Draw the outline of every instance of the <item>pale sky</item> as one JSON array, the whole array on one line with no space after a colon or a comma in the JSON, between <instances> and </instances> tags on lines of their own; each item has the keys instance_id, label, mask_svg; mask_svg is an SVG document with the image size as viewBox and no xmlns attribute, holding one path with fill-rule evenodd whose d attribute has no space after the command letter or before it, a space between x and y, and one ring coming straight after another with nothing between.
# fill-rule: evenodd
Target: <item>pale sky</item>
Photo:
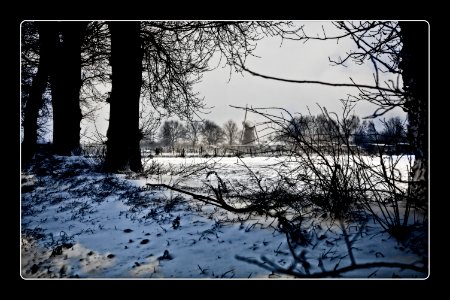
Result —
<instances>
[{"instance_id":1,"label":"pale sky","mask_svg":"<svg viewBox=\"0 0 450 300\"><path fill-rule=\"evenodd\" d=\"M194 88L205 98L206 105L213 107L210 113L202 118L213 120L220 125L232 118L240 125L244 117L244 111L232 108L228 105L262 107L283 107L292 113L296 112L306 114L308 106L313 115L320 113L317 104L327 107L328 112L340 113L342 105L339 99L346 99L348 94L354 94L358 91L354 88L325 86L321 85L288 83L259 78L247 73L233 73L230 80L228 67L220 68L204 74L202 82ZM280 37L264 38L259 42L254 54L260 57L249 57L245 65L253 71L270 76L301 80L315 80L339 83L351 83L350 77L357 83L373 85L373 65L369 63L360 66L350 62L347 67L337 66L331 66L328 57L337 59L339 55L344 56L345 52L355 47L353 41L341 39L338 45L335 41L317 41L311 40L307 42L284 40L282 46ZM377 107L368 103L361 102L355 108L355 114L361 117L371 115ZM298 22L305 25L305 31L310 34L317 32L322 32L321 22ZM97 121L97 126L102 133L106 134L107 126L108 108ZM405 119L406 115L401 109L395 109L383 117L400 116ZM249 114L246 118L257 122L261 120ZM331 34L330 28L326 27L327 34Z\"/></svg>"},{"instance_id":2,"label":"pale sky","mask_svg":"<svg viewBox=\"0 0 450 300\"><path fill-rule=\"evenodd\" d=\"M321 106L325 106L329 112L333 111L338 113L342 111L342 105L339 99L346 99L348 94L354 94L358 91L354 88L323 86L325 85L287 83L256 77L248 73L239 74L233 73L229 82L229 68L221 68L204 74L203 82L198 85L197 89L209 105L214 106L211 112L206 118L212 119L221 124L230 118L241 122L245 113L228 106L230 105L241 106L250 105L257 107L275 106L284 108L291 112L307 113L307 106L314 115L319 113L317 103ZM348 67L332 66L327 57L336 58L355 46L354 42L347 40L341 40L338 45L335 41L315 41L311 40L306 43L286 40L280 45L281 39L277 37L263 39L258 44L255 54L261 58L249 57L246 64L248 68L261 74L282 78L304 80L315 80L339 83L351 83L350 77L357 83L373 85L373 67L371 63L360 66L349 62ZM366 102L360 102L355 108L355 114L361 117L371 115L377 107ZM307 22L305 28L306 32L315 32L320 29L321 22ZM385 115L388 117L395 115L406 116L400 108Z\"/></svg>"}]
</instances>

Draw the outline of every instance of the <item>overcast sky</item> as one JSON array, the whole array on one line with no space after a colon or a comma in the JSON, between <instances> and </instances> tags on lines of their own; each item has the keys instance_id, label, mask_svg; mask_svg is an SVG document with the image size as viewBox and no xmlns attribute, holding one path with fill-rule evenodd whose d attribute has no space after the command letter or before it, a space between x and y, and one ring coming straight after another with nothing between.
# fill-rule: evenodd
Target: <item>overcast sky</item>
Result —
<instances>
[{"instance_id":1,"label":"overcast sky","mask_svg":"<svg viewBox=\"0 0 450 300\"><path fill-rule=\"evenodd\" d=\"M204 74L202 82L196 86L196 90L204 97L207 105L213 107L208 115L202 115L206 119L210 119L221 125L229 119L233 119L240 124L243 120L245 112L231 107L228 105L262 107L282 107L293 113L307 113L308 106L313 114L319 114L318 104L326 107L329 112L340 113L342 105L339 99L346 99L348 94L354 94L358 91L354 88L340 87L332 87L320 85L287 83L255 77L247 73L234 73L229 77L230 71L228 67L220 67ZM335 41L315 41L311 40L307 42L284 40L282 45L279 37L261 39L254 53L257 57L248 57L246 65L249 69L262 74L283 78L303 80L315 80L339 83L351 83L350 77L357 83L373 85L373 66L369 63L360 66L350 62L347 67L332 66L327 57L338 59L339 55L344 56L346 52L355 47L354 43L350 40L340 40L338 45ZM361 117L371 115L375 110L377 106L361 102L355 108L355 114ZM306 32L310 34L322 32L321 26L323 22L298 22L305 25ZM97 125L101 132L106 135L107 124L105 114L99 118ZM384 117L398 115L405 119L406 115L400 108L387 113ZM248 119L255 121L262 120L248 114ZM332 28L326 26L327 34L331 34Z\"/></svg>"},{"instance_id":2,"label":"overcast sky","mask_svg":"<svg viewBox=\"0 0 450 300\"><path fill-rule=\"evenodd\" d=\"M338 99L346 99L348 94L354 94L358 91L354 88L323 86L324 85L287 83L256 77L248 73L241 74L233 73L229 82L229 68L220 68L211 72L205 73L202 83L198 85L197 89L209 105L214 106L207 118L215 120L221 124L231 118L239 122L244 116L244 112L229 107L229 105L241 106L250 105L257 107L273 106L282 107L292 112L307 113L308 106L313 114L320 113L317 104L327 107L327 111L341 112L342 103ZM304 42L284 40L282 46L280 37L262 39L258 44L255 54L261 58L249 57L246 64L249 69L262 74L283 78L303 80L315 80L339 83L351 83L350 78L359 83L373 85L373 67L370 63L360 66L350 62L347 67L337 66L332 66L327 57L336 58L340 55L344 56L345 52L356 46L349 40L341 40L338 45L335 41L312 41ZM355 114L361 116L371 115L377 107L368 103L360 102L355 108ZM320 22L300 22L305 24L305 30L312 33L320 30ZM388 117L394 115L406 116L400 108L386 115Z\"/></svg>"}]
</instances>

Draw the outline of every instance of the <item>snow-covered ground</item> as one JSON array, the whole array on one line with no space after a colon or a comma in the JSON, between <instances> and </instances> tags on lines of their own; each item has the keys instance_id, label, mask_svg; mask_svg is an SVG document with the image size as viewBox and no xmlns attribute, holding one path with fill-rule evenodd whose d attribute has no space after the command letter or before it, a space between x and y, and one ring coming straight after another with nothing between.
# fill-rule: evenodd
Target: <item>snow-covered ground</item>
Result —
<instances>
[{"instance_id":1,"label":"snow-covered ground","mask_svg":"<svg viewBox=\"0 0 450 300\"><path fill-rule=\"evenodd\" d=\"M294 261L289 249L285 234L278 230L277 220L260 216L238 215L195 200L190 196L161 188L147 186L148 183L177 184L199 193L210 178L205 178L209 171L214 170L224 178L250 184L247 167L243 166L244 161L258 176L270 178L275 175L267 166L278 163L279 159L262 157L237 159L232 157L208 159L202 158L155 158L145 162L147 168L153 168L152 174L140 177L133 174L110 175L94 171L92 161L82 156L62 157L54 156L22 172L21 219L21 275L25 278L199 278L290 278L290 276L271 271L249 261L257 261L266 265L273 263L282 268L288 268ZM414 251L392 238L375 222L369 218L365 227L352 223L346 229L353 244L353 252L357 263L392 262L422 266L428 259L422 252ZM340 224L328 225L310 219L305 233L309 238L309 243L297 249L309 263L311 273L320 271L322 263L326 271L351 264ZM394 277L425 278L428 274L408 269L374 267L346 272L345 277L377 278Z\"/></svg>"}]
</instances>

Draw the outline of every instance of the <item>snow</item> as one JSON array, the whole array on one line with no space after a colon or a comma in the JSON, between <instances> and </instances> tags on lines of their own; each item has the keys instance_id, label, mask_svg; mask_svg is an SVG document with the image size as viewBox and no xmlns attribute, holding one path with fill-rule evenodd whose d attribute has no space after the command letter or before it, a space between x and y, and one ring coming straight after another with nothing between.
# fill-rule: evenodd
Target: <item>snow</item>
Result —
<instances>
[{"instance_id":1,"label":"snow","mask_svg":"<svg viewBox=\"0 0 450 300\"><path fill-rule=\"evenodd\" d=\"M261 261L263 257L282 267L287 267L293 263L285 234L279 231L276 220L260 216L238 215L196 200L190 196L161 188L147 186L156 183L177 184L197 193L204 192L202 185L212 179L205 176L213 169L224 178L251 185L245 164L260 175L268 178L275 175L267 166L279 163L279 158L256 157L239 159L235 157L213 158L155 158L146 162L148 168L151 164L159 166L161 172L144 176L133 174L104 174L96 171L91 159L80 156L64 157L54 156L27 170L22 171L21 224L21 275L25 278L205 278L293 278L288 275L274 273L237 257ZM355 238L354 253L358 263L384 261L411 264L423 260L422 256L403 246L381 229L377 223L369 219L362 230L355 224L347 229L351 239ZM312 219L306 228L311 244L303 248L312 267L311 271L319 271L319 256L327 270L332 270L336 265L343 266L351 264L339 224L319 224ZM395 276L411 278L425 278L427 274L414 271L389 268L371 268L345 273L346 277L391 278ZM197 173L185 176L191 168L197 168Z\"/></svg>"}]
</instances>

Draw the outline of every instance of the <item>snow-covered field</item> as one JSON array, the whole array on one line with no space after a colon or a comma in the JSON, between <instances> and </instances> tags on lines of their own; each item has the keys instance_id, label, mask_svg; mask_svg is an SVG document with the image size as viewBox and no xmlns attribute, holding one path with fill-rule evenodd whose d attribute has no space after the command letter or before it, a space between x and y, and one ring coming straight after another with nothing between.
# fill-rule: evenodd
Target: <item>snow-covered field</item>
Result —
<instances>
[{"instance_id":1,"label":"snow-covered field","mask_svg":"<svg viewBox=\"0 0 450 300\"><path fill-rule=\"evenodd\" d=\"M138 177L134 174L108 175L94 171L90 159L78 156L66 157L54 156L27 170L22 172L21 221L21 275L25 278L240 278L293 278L264 268L248 261L254 260L266 265L275 264L281 268L288 268L294 261L288 246L285 234L278 231L277 220L260 216L238 215L195 200L190 196L161 188L147 186L147 184L177 184L197 193L202 191L203 184L208 182L207 173L213 169L224 178L245 184L249 177L244 162L259 176L270 178L275 174L267 166L279 162L277 158L245 158L241 160L231 157L210 159L200 158L156 158L146 161L147 168L152 167L154 171L151 175ZM375 221L369 219L365 227L353 224L347 227L349 238L353 241L353 252L357 263L392 262L422 266L428 258L391 238ZM339 223L329 226L310 220L306 232L310 242L298 250L309 263L311 273L346 266L351 263ZM343 276L360 278L390 278L394 277L425 278L426 273L406 269L373 267L346 272Z\"/></svg>"}]
</instances>

